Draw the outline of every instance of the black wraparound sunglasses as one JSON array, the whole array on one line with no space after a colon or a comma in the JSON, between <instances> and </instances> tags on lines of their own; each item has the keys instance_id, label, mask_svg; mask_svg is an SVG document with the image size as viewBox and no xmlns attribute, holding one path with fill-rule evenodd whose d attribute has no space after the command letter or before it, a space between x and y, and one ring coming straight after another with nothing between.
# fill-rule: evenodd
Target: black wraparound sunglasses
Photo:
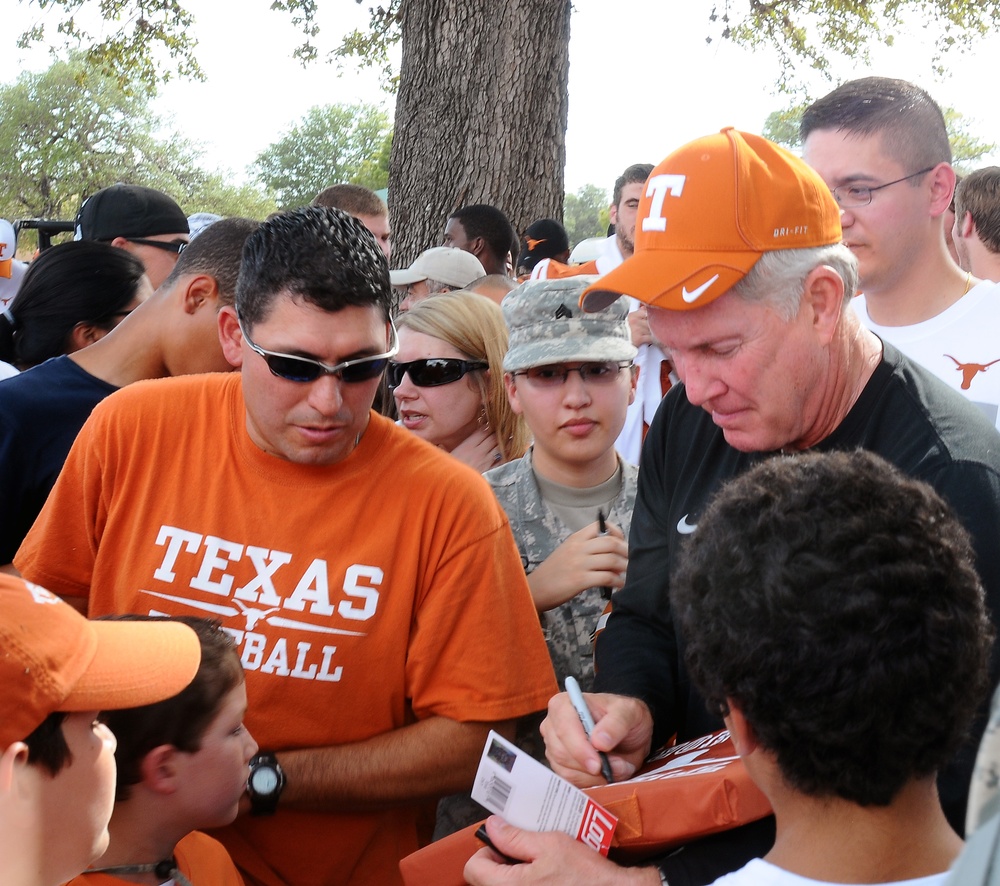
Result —
<instances>
[{"instance_id":1,"label":"black wraparound sunglasses","mask_svg":"<svg viewBox=\"0 0 1000 886\"><path fill-rule=\"evenodd\" d=\"M344 361L333 366L311 358L266 350L255 343L248 335L240 322L240 329L248 347L263 358L272 374L286 380L302 383L312 382L324 375L333 375L346 383L357 383L371 380L377 377L383 372L391 357L398 351L398 339L394 325L390 324L392 332L392 345L385 353Z\"/></svg>"},{"instance_id":2,"label":"black wraparound sunglasses","mask_svg":"<svg viewBox=\"0 0 1000 886\"><path fill-rule=\"evenodd\" d=\"M412 383L419 387L430 387L439 386L455 382L471 371L487 369L489 364L479 361L468 361L450 358L429 358L405 362L389 362L387 377L389 388L395 388L400 384L404 374L408 374Z\"/></svg>"},{"instance_id":3,"label":"black wraparound sunglasses","mask_svg":"<svg viewBox=\"0 0 1000 886\"><path fill-rule=\"evenodd\" d=\"M143 238L124 238L129 242L147 246L170 252L179 256L190 244L184 241L161 241Z\"/></svg>"}]
</instances>

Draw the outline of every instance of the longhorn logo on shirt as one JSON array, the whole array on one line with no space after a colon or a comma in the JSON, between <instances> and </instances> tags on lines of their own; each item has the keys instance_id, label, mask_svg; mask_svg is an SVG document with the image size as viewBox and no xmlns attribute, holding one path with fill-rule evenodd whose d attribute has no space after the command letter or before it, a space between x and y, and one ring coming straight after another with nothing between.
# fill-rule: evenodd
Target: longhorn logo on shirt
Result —
<instances>
[{"instance_id":1,"label":"longhorn logo on shirt","mask_svg":"<svg viewBox=\"0 0 1000 886\"><path fill-rule=\"evenodd\" d=\"M291 552L270 549L162 524L154 543L164 550L151 578L166 585L163 590L141 589L143 595L220 618L239 649L244 670L283 677L330 682L340 682L344 668L338 664L338 636L345 642L368 636L379 606L385 573L378 566L354 563L335 576L323 557L299 563ZM296 636L288 637L285 630L296 631ZM340 620L344 627L333 626Z\"/></svg>"},{"instance_id":2,"label":"longhorn logo on shirt","mask_svg":"<svg viewBox=\"0 0 1000 886\"><path fill-rule=\"evenodd\" d=\"M963 378L961 386L961 390L969 390L972 382L976 375L981 372L985 372L993 365L1000 362L1000 358L991 362L986 364L970 363L962 363L950 354L944 354L956 364L957 370L962 372Z\"/></svg>"}]
</instances>

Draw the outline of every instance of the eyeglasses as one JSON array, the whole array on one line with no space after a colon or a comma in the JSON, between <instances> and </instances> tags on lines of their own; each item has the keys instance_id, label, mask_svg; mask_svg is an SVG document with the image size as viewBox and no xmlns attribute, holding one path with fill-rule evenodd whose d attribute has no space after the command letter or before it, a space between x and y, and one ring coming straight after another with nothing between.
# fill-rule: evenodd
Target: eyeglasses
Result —
<instances>
[{"instance_id":1,"label":"eyeglasses","mask_svg":"<svg viewBox=\"0 0 1000 886\"><path fill-rule=\"evenodd\" d=\"M395 388L401 384L404 374L408 374L413 385L420 387L433 387L453 383L472 371L488 369L488 363L479 361L468 361L450 358L429 358L405 362L390 362L387 377L389 388Z\"/></svg>"},{"instance_id":2,"label":"eyeglasses","mask_svg":"<svg viewBox=\"0 0 1000 886\"><path fill-rule=\"evenodd\" d=\"M129 242L148 246L170 252L178 256L191 244L183 241L162 241L143 238L124 238Z\"/></svg>"},{"instance_id":3,"label":"eyeglasses","mask_svg":"<svg viewBox=\"0 0 1000 886\"><path fill-rule=\"evenodd\" d=\"M936 167L931 166L896 180L874 187L859 185L843 185L832 190L833 197L841 208L857 208L871 203L873 193L887 187L925 174L931 171Z\"/></svg>"},{"instance_id":4,"label":"eyeglasses","mask_svg":"<svg viewBox=\"0 0 1000 886\"><path fill-rule=\"evenodd\" d=\"M271 373L280 378L294 382L305 383L314 381L324 375L334 375L345 383L357 383L371 380L379 376L384 370L389 360L398 350L398 339L394 325L390 324L392 332L392 346L385 353L345 361L331 366L315 359L281 353L267 350L254 343L239 320L241 332L248 346L264 359Z\"/></svg>"},{"instance_id":5,"label":"eyeglasses","mask_svg":"<svg viewBox=\"0 0 1000 886\"><path fill-rule=\"evenodd\" d=\"M631 367L631 362L616 363L612 362L602 363L583 363L577 367L570 367L560 364L533 367L512 373L513 377L524 376L534 386L546 388L555 388L565 384L570 373L574 372L578 373L583 383L600 385L609 384L616 380L621 370Z\"/></svg>"}]
</instances>

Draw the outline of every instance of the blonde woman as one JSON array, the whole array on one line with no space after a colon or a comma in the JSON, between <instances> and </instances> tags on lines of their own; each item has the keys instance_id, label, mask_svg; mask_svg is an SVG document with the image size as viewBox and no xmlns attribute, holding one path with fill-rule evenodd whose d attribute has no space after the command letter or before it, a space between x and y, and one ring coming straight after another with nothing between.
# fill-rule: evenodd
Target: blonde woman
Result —
<instances>
[{"instance_id":1,"label":"blonde woman","mask_svg":"<svg viewBox=\"0 0 1000 886\"><path fill-rule=\"evenodd\" d=\"M522 456L530 442L529 431L521 418L513 413L505 390L502 365L507 346L507 330L499 306L482 296L462 290L426 298L398 318L400 348L388 369L388 383L393 394L401 425L481 472Z\"/></svg>"}]
</instances>

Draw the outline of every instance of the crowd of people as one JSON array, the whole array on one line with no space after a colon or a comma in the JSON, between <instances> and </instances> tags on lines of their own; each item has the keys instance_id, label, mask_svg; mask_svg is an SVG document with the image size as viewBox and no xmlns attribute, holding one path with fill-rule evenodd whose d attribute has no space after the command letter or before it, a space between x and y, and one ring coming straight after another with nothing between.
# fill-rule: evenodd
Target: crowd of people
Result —
<instances>
[{"instance_id":1,"label":"crowd of people","mask_svg":"<svg viewBox=\"0 0 1000 886\"><path fill-rule=\"evenodd\" d=\"M614 184L610 233L595 259L575 265L559 222L540 218L519 235L497 206L463 205L442 221L442 241L394 269L387 204L365 187L335 184L306 206L261 219L188 217L169 196L138 185L111 185L82 203L74 241L42 251L0 311L0 470L0 881L21 886L148 884L319 886L401 883L401 859L486 817L469 795L486 736L494 729L579 788L631 778L657 748L725 730L774 816L626 864L559 833L524 832L495 815L485 823L491 843L467 859L469 884L912 884L942 886L971 832L991 826L1000 765L989 701L1000 680L1000 654L992 643L1000 605L1000 368L992 374L1000 296L1000 172L990 167L956 180L942 111L922 88L875 76L845 83L804 112L801 158L757 135L727 128L677 148L658 164L631 164ZM575 679L596 722L588 732L563 685Z\"/></svg>"}]
</instances>

